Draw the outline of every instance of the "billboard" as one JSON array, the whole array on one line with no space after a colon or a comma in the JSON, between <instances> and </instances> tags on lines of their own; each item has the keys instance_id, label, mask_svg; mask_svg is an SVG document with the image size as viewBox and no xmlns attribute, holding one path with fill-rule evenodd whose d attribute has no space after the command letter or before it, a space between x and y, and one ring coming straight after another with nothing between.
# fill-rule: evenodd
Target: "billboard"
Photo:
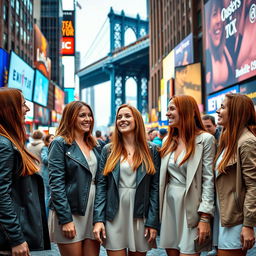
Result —
<instances>
[{"instance_id":1,"label":"billboard","mask_svg":"<svg viewBox=\"0 0 256 256\"><path fill-rule=\"evenodd\" d=\"M67 104L75 100L75 89L73 88L64 88L65 96L65 104Z\"/></svg>"},{"instance_id":2,"label":"billboard","mask_svg":"<svg viewBox=\"0 0 256 256\"><path fill-rule=\"evenodd\" d=\"M194 62L193 45L193 36L191 32L187 37L180 42L174 49L175 55L174 53L175 63L175 67L180 66L182 66L190 64Z\"/></svg>"},{"instance_id":3,"label":"billboard","mask_svg":"<svg viewBox=\"0 0 256 256\"><path fill-rule=\"evenodd\" d=\"M254 105L256 105L256 81L251 81L247 83L245 83L242 85L240 85L240 93L243 94L247 95L247 96L253 100Z\"/></svg>"},{"instance_id":4,"label":"billboard","mask_svg":"<svg viewBox=\"0 0 256 256\"><path fill-rule=\"evenodd\" d=\"M65 96L64 91L59 88L60 87L55 86L55 111L58 113L62 113L62 112L64 108L64 100Z\"/></svg>"},{"instance_id":5,"label":"billboard","mask_svg":"<svg viewBox=\"0 0 256 256\"><path fill-rule=\"evenodd\" d=\"M201 75L201 63L194 63L196 64L191 64L186 66L176 67L175 70L175 95L189 95L195 98L196 102L200 105L202 102L202 94L201 90L202 86Z\"/></svg>"},{"instance_id":6,"label":"billboard","mask_svg":"<svg viewBox=\"0 0 256 256\"><path fill-rule=\"evenodd\" d=\"M217 109L219 109L224 99L226 94L229 93L239 93L239 87L240 86L236 85L229 88L216 93L210 96L208 96L207 101L207 113L210 114L215 114Z\"/></svg>"},{"instance_id":7,"label":"billboard","mask_svg":"<svg viewBox=\"0 0 256 256\"><path fill-rule=\"evenodd\" d=\"M65 56L74 56L75 54L75 18L74 11L70 11L63 11L62 31L62 55Z\"/></svg>"},{"instance_id":8,"label":"billboard","mask_svg":"<svg viewBox=\"0 0 256 256\"><path fill-rule=\"evenodd\" d=\"M256 75L256 49L255 45L256 33L256 0L238 0L234 1L218 0L209 0L205 5L205 46L205 74L206 90L207 94L220 90L238 82L242 81Z\"/></svg>"},{"instance_id":9,"label":"billboard","mask_svg":"<svg viewBox=\"0 0 256 256\"><path fill-rule=\"evenodd\" d=\"M6 86L7 85L8 71L9 59L9 55L4 49L0 48L0 87Z\"/></svg>"},{"instance_id":10,"label":"billboard","mask_svg":"<svg viewBox=\"0 0 256 256\"><path fill-rule=\"evenodd\" d=\"M35 77L34 89L34 93L33 100L34 102L46 107L47 105L48 100L48 96L49 80L38 70L36 70Z\"/></svg>"},{"instance_id":11,"label":"billboard","mask_svg":"<svg viewBox=\"0 0 256 256\"><path fill-rule=\"evenodd\" d=\"M16 53L12 51L11 53L10 60L10 65L8 77L8 87L20 89L23 93L24 96L26 100L32 101L32 97L34 80L34 74L35 72L33 68L31 67L19 57Z\"/></svg>"},{"instance_id":12,"label":"billboard","mask_svg":"<svg viewBox=\"0 0 256 256\"><path fill-rule=\"evenodd\" d=\"M35 68L39 70L49 79L51 78L51 61L49 57L49 50L48 43L46 39L37 25L35 23L34 28L34 64Z\"/></svg>"},{"instance_id":13,"label":"billboard","mask_svg":"<svg viewBox=\"0 0 256 256\"><path fill-rule=\"evenodd\" d=\"M45 125L49 125L50 123L50 119L49 115L50 113L49 109L43 107L36 104L34 104L34 122L38 124Z\"/></svg>"}]
</instances>

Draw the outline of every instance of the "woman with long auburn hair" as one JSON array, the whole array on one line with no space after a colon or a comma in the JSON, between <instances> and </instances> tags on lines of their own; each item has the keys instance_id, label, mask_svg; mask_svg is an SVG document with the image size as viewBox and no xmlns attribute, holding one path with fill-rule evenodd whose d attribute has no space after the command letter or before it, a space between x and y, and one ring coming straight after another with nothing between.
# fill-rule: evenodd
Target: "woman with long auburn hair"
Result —
<instances>
[{"instance_id":1,"label":"woman with long auburn hair","mask_svg":"<svg viewBox=\"0 0 256 256\"><path fill-rule=\"evenodd\" d=\"M73 101L65 106L59 127L56 132L56 136L50 145L48 161L49 181L51 193L49 219L50 234L51 240L57 243L62 256L79 256L86 255L95 256L99 255L100 244L95 239L93 235L93 207L95 195L95 177L98 167L102 145L94 138L92 134L94 123L93 113L89 105L81 101Z\"/></svg>"},{"instance_id":2,"label":"woman with long auburn hair","mask_svg":"<svg viewBox=\"0 0 256 256\"><path fill-rule=\"evenodd\" d=\"M100 167L97 176L97 185L94 209L94 234L97 240L104 244L109 256L124 256L128 255L133 256L143 255L155 245L155 241L158 225L158 198L159 164L160 158L156 146L146 141L146 134L142 116L136 108L128 104L124 104L119 107L117 111L115 125L112 142L104 147L102 153Z\"/></svg>"},{"instance_id":3,"label":"woman with long auburn hair","mask_svg":"<svg viewBox=\"0 0 256 256\"><path fill-rule=\"evenodd\" d=\"M216 216L214 223L214 230L215 244L218 248L218 256L245 256L248 249L252 248L255 242L255 236L253 228L256 226L256 116L253 103L251 99L245 95L237 94L227 94L220 108L216 111L218 115L218 124L224 127L220 138L219 145L215 161L216 180L215 178L217 203Z\"/></svg>"},{"instance_id":4,"label":"woman with long auburn hair","mask_svg":"<svg viewBox=\"0 0 256 256\"><path fill-rule=\"evenodd\" d=\"M25 127L25 116L29 109L23 96L20 90L11 88L0 88L0 100L1 104L0 117L0 254L11 255L17 255L26 256L30 255L30 251L37 250L43 250L50 249L50 244L48 232L45 208L43 195L44 191L43 181L40 175L38 174L39 168L36 163L38 159L30 153L25 147L26 136Z\"/></svg>"},{"instance_id":5,"label":"woman with long auburn hair","mask_svg":"<svg viewBox=\"0 0 256 256\"><path fill-rule=\"evenodd\" d=\"M169 133L167 139L163 142L163 146L160 152L161 157L160 180L160 220L161 224L160 241L160 247L165 248L168 256L189 255L198 255L201 250L210 249L210 219L213 215L214 209L214 185L213 164L215 152L215 140L213 136L205 131L197 104L193 97L184 95L171 97L168 107L167 115L169 123Z\"/></svg>"}]
</instances>

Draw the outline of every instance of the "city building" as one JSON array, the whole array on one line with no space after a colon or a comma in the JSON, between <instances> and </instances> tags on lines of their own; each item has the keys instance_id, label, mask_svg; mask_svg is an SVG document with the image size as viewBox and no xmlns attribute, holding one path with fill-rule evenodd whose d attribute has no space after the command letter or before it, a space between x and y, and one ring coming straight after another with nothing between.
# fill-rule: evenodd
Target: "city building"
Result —
<instances>
[{"instance_id":1,"label":"city building","mask_svg":"<svg viewBox=\"0 0 256 256\"><path fill-rule=\"evenodd\" d=\"M41 0L41 30L45 36L49 44L49 55L51 59L51 79L63 89L63 71L61 51L62 47L61 41L62 35L61 31L62 25L63 10L62 7L62 0Z\"/></svg>"},{"instance_id":2,"label":"city building","mask_svg":"<svg viewBox=\"0 0 256 256\"><path fill-rule=\"evenodd\" d=\"M8 52L12 50L14 51L29 64L32 65L34 56L33 47L33 0L23 0L25 1L17 0L0 0L0 14L1 12L0 21L0 47L4 49Z\"/></svg>"}]
</instances>

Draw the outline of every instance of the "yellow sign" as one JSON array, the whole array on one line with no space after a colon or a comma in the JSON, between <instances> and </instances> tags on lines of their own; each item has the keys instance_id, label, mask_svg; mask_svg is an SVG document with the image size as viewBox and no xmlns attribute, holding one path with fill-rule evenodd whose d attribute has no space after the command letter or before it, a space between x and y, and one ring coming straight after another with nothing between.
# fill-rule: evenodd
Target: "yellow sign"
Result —
<instances>
[{"instance_id":1,"label":"yellow sign","mask_svg":"<svg viewBox=\"0 0 256 256\"><path fill-rule=\"evenodd\" d=\"M62 24L62 36L65 37L65 36L68 37L73 37L74 35L74 29L72 21L70 21L66 20L68 21L63 21Z\"/></svg>"}]
</instances>

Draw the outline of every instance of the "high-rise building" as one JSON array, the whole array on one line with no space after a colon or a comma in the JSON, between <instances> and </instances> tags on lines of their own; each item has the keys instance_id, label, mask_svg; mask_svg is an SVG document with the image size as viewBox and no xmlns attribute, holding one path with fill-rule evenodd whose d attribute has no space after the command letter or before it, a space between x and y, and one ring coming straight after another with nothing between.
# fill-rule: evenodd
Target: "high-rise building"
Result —
<instances>
[{"instance_id":1,"label":"high-rise building","mask_svg":"<svg viewBox=\"0 0 256 256\"><path fill-rule=\"evenodd\" d=\"M22 58L32 66L34 56L33 49L33 0L0 0L0 46L8 52L13 50Z\"/></svg>"},{"instance_id":2,"label":"high-rise building","mask_svg":"<svg viewBox=\"0 0 256 256\"><path fill-rule=\"evenodd\" d=\"M63 13L62 4L62 0L41 0L41 30L45 36L49 44L50 52L49 50L49 55L51 59L51 79L63 89L62 59L61 52L62 47L61 43L61 39L62 35L61 36L62 21Z\"/></svg>"},{"instance_id":3,"label":"high-rise building","mask_svg":"<svg viewBox=\"0 0 256 256\"><path fill-rule=\"evenodd\" d=\"M199 1L195 0L150 0L150 12L149 16L150 20L150 71L149 94L149 110L153 109L158 109L158 104L160 93L160 83L163 76L163 68L162 61L170 52L178 44L187 36L192 32L194 44L194 57L195 61L200 61L202 58L202 14L203 0Z\"/></svg>"}]
</instances>

